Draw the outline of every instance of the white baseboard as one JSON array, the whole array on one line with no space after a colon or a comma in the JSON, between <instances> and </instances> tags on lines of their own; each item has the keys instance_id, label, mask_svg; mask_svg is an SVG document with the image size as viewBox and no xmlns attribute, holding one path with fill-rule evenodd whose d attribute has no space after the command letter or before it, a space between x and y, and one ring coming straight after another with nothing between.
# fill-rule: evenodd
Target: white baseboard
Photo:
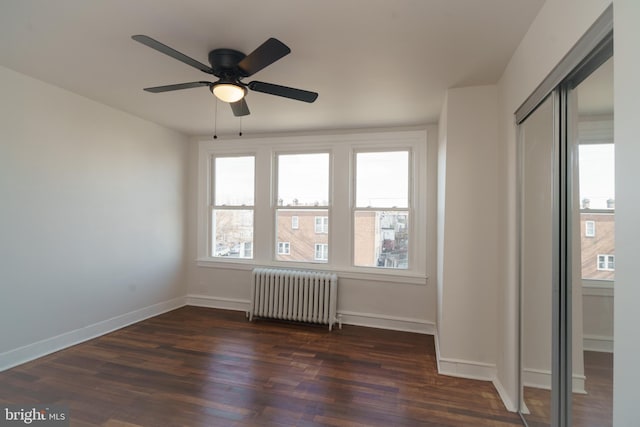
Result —
<instances>
[{"instance_id":1,"label":"white baseboard","mask_svg":"<svg viewBox=\"0 0 640 427\"><path fill-rule=\"evenodd\" d=\"M614 341L613 337L609 336L583 334L583 350L588 351L600 352L613 353L614 349Z\"/></svg>"},{"instance_id":2,"label":"white baseboard","mask_svg":"<svg viewBox=\"0 0 640 427\"><path fill-rule=\"evenodd\" d=\"M384 315L379 314L348 311L338 311L342 324L368 327L433 335L435 331L434 324L425 320ZM213 308L243 311L248 311L250 307L250 301L246 300L229 298L217 297L205 295L188 295L186 298L186 304L195 306Z\"/></svg>"},{"instance_id":3,"label":"white baseboard","mask_svg":"<svg viewBox=\"0 0 640 427\"><path fill-rule=\"evenodd\" d=\"M493 382L496 378L497 372L497 368L495 364L484 363L480 362L448 358L439 358L439 373L445 375Z\"/></svg>"},{"instance_id":4,"label":"white baseboard","mask_svg":"<svg viewBox=\"0 0 640 427\"><path fill-rule=\"evenodd\" d=\"M422 319L408 318L377 314L339 310L337 315L340 315L342 323L352 325L400 331L417 333L431 335L435 335L435 327L434 323Z\"/></svg>"},{"instance_id":5,"label":"white baseboard","mask_svg":"<svg viewBox=\"0 0 640 427\"><path fill-rule=\"evenodd\" d=\"M510 399L506 390L499 379L497 377L492 380L493 384L506 409L511 412L517 412L518 408L516 404Z\"/></svg>"},{"instance_id":6,"label":"white baseboard","mask_svg":"<svg viewBox=\"0 0 640 427\"><path fill-rule=\"evenodd\" d=\"M185 305L185 297L180 297L174 299L149 306L105 320L49 338L8 351L0 354L0 372L38 358L114 331L146 319L181 307Z\"/></svg>"},{"instance_id":7,"label":"white baseboard","mask_svg":"<svg viewBox=\"0 0 640 427\"><path fill-rule=\"evenodd\" d=\"M497 366L492 364L441 357L439 341L437 333L434 336L436 352L437 369L439 374L444 375L478 380L489 381L493 384L506 409L512 412L516 412L518 407L509 396L506 390L497 376Z\"/></svg>"},{"instance_id":8,"label":"white baseboard","mask_svg":"<svg viewBox=\"0 0 640 427\"><path fill-rule=\"evenodd\" d=\"M527 387L542 389L547 390L551 390L552 375L550 370L528 369L524 368L523 371L523 385ZM572 391L577 394L587 394L585 387L586 377L583 375L573 374L572 381Z\"/></svg>"},{"instance_id":9,"label":"white baseboard","mask_svg":"<svg viewBox=\"0 0 640 427\"><path fill-rule=\"evenodd\" d=\"M248 311L250 307L250 301L248 300L237 299L194 294L186 296L186 305L211 308L223 309L241 311Z\"/></svg>"}]
</instances>

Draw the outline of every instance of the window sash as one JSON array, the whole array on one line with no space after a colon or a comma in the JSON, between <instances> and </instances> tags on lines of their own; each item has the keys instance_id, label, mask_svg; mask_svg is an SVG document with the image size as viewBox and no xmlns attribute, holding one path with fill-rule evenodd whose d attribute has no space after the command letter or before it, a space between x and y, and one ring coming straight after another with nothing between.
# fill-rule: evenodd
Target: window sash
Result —
<instances>
[{"instance_id":1,"label":"window sash","mask_svg":"<svg viewBox=\"0 0 640 427\"><path fill-rule=\"evenodd\" d=\"M230 258L239 259L253 259L254 225L255 217L255 213L253 209L240 208L236 207L232 208L223 207L219 208L211 207L209 216L210 226L210 241L209 256L215 258L226 259Z\"/></svg>"},{"instance_id":2,"label":"window sash","mask_svg":"<svg viewBox=\"0 0 640 427\"><path fill-rule=\"evenodd\" d=\"M239 155L212 155L210 159L211 165L211 172L210 181L211 187L210 202L210 206L217 208L228 208L232 207L245 208L253 208L255 205L256 188L255 184L256 170L256 156L252 154L243 154ZM251 172L250 182L245 184L249 184L253 193L251 197L251 203L217 203L219 197L218 196L217 191L220 187L216 179L217 170L216 165L217 160L232 159L244 159L242 158L251 159L253 167L250 172Z\"/></svg>"},{"instance_id":3,"label":"window sash","mask_svg":"<svg viewBox=\"0 0 640 427\"><path fill-rule=\"evenodd\" d=\"M304 208L317 209L328 208L330 204L331 192L331 153L328 151L302 151L298 152L275 153L275 157L276 161L274 170L272 172L272 178L275 182L274 201L274 206L285 208ZM322 188L323 195L316 194L317 200L312 197L309 199L302 189L297 191L303 191L299 194L303 200L300 200L296 197L291 198L291 194L281 194L291 190L287 182L285 185L283 178L282 162L281 158L296 156L305 157L316 155L320 156L319 158L327 157L327 170L304 170L304 179L313 175L313 181L317 181L317 177L313 173L317 172L322 176L326 175L326 189ZM301 166L297 165L292 167L294 169ZM317 187L315 190L320 191ZM325 183L321 186L324 187Z\"/></svg>"},{"instance_id":4,"label":"window sash","mask_svg":"<svg viewBox=\"0 0 640 427\"><path fill-rule=\"evenodd\" d=\"M407 148L396 148L385 150L354 150L353 155L353 167L354 171L353 182L353 207L360 209L365 209L370 208L376 210L401 209L410 209L412 206L412 193L413 177L412 162L413 154L411 149ZM367 182L373 179L379 179L384 182L384 174L375 174L375 178L371 176L360 175L364 168L358 166L358 159L359 155L375 154L380 154L384 155L386 153L406 153L406 183L401 184L404 194L398 198L399 203L377 203L365 203L358 199L363 195L358 194L360 190L365 191L359 184L361 179ZM373 199L383 200L388 199L388 195L387 191L382 191ZM370 196L376 194L369 191L364 193ZM393 173L393 170L389 171L385 171L385 173Z\"/></svg>"}]
</instances>

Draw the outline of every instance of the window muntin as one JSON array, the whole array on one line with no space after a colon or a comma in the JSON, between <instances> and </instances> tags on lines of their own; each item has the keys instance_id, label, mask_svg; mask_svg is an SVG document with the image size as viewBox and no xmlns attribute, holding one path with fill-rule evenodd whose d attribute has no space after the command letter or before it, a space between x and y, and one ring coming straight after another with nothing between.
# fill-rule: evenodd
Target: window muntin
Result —
<instances>
[{"instance_id":1,"label":"window muntin","mask_svg":"<svg viewBox=\"0 0 640 427\"><path fill-rule=\"evenodd\" d=\"M277 155L277 178L275 220L276 224L276 241L287 241L292 243L290 253L286 254L276 253L275 259L279 261L308 262L328 262L329 204L329 189L330 157L328 152L314 153L284 154ZM319 258L316 252L316 244L323 244L327 246Z\"/></svg>"},{"instance_id":2,"label":"window muntin","mask_svg":"<svg viewBox=\"0 0 640 427\"><path fill-rule=\"evenodd\" d=\"M356 182L355 207L353 214L353 265L361 267L409 269L409 238L410 234L409 211L410 206L409 189L410 185L409 164L410 153L407 149L400 151L368 152L356 152L355 157Z\"/></svg>"},{"instance_id":3,"label":"window muntin","mask_svg":"<svg viewBox=\"0 0 640 427\"><path fill-rule=\"evenodd\" d=\"M219 257L249 259L253 259L254 197L254 182L255 160L253 156L213 157L212 163L213 167L213 188L210 222L211 226L210 253L211 257Z\"/></svg>"}]
</instances>

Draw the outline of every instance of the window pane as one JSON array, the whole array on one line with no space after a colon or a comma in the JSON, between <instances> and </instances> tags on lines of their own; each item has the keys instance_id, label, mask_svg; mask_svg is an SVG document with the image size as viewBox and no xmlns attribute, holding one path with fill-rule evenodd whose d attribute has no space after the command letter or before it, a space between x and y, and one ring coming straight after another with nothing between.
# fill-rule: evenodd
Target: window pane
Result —
<instances>
[{"instance_id":1,"label":"window pane","mask_svg":"<svg viewBox=\"0 0 640 427\"><path fill-rule=\"evenodd\" d=\"M595 221L590 220L586 220L588 221L585 221L585 237L595 237Z\"/></svg>"},{"instance_id":2,"label":"window pane","mask_svg":"<svg viewBox=\"0 0 640 427\"><path fill-rule=\"evenodd\" d=\"M313 154L278 155L278 181L277 202L278 206L329 206L329 153L315 153Z\"/></svg>"},{"instance_id":3,"label":"window pane","mask_svg":"<svg viewBox=\"0 0 640 427\"><path fill-rule=\"evenodd\" d=\"M254 156L248 156L246 157L216 157L214 166L215 172L214 180L215 194L215 200L214 204L217 206L254 206Z\"/></svg>"},{"instance_id":4,"label":"window pane","mask_svg":"<svg viewBox=\"0 0 640 427\"><path fill-rule=\"evenodd\" d=\"M315 259L319 261L324 261L328 260L328 245L326 244L316 244L315 247Z\"/></svg>"},{"instance_id":5,"label":"window pane","mask_svg":"<svg viewBox=\"0 0 640 427\"><path fill-rule=\"evenodd\" d=\"M580 196L581 204L583 209L613 209L615 197L615 167L614 144L579 144L579 166Z\"/></svg>"},{"instance_id":6,"label":"window pane","mask_svg":"<svg viewBox=\"0 0 640 427\"><path fill-rule=\"evenodd\" d=\"M584 143L579 145L579 177L581 241L582 278L589 280L615 280L614 261L607 258L615 253L615 158L614 153L615 145L611 143L599 144Z\"/></svg>"},{"instance_id":7,"label":"window pane","mask_svg":"<svg viewBox=\"0 0 640 427\"><path fill-rule=\"evenodd\" d=\"M278 242L276 250L276 260L285 261L310 262L327 262L328 258L328 210L324 209L278 209L276 214L277 220L276 242ZM297 217L297 228L292 227L292 217ZM285 253L285 248L280 243L287 243ZM323 245L319 250L318 245ZM319 222L320 229L317 228Z\"/></svg>"},{"instance_id":8,"label":"window pane","mask_svg":"<svg viewBox=\"0 0 640 427\"><path fill-rule=\"evenodd\" d=\"M409 172L409 155L408 151L398 151L394 152L369 152L356 154L356 207L378 207L383 208L395 207L404 208L408 207Z\"/></svg>"},{"instance_id":9,"label":"window pane","mask_svg":"<svg viewBox=\"0 0 640 427\"><path fill-rule=\"evenodd\" d=\"M253 257L253 210L214 209L212 213L212 256L217 257L244 258L249 259Z\"/></svg>"},{"instance_id":10,"label":"window pane","mask_svg":"<svg viewBox=\"0 0 640 427\"><path fill-rule=\"evenodd\" d=\"M408 269L408 238L409 232L408 211L356 211L354 225L355 230L354 249L354 264L358 266L403 269Z\"/></svg>"}]
</instances>

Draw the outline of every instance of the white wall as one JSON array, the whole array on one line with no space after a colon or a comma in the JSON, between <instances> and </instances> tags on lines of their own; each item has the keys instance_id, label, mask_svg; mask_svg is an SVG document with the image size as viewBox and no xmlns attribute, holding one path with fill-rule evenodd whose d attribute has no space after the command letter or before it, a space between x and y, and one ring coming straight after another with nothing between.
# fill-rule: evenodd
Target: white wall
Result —
<instances>
[{"instance_id":1,"label":"white wall","mask_svg":"<svg viewBox=\"0 0 640 427\"><path fill-rule=\"evenodd\" d=\"M421 194L428 194L434 200L421 198L418 203L425 203L428 217L426 235L419 237L427 242L425 258L417 260L419 271L428 272L427 284L406 283L388 276L376 277L371 280L360 277L356 274L339 274L338 299L338 313L342 315L343 323L427 333L434 333L436 311L435 264L436 241L435 220L435 194L437 159L437 126L427 126L427 165L420 165L420 170L428 175L426 190L423 186ZM187 300L189 304L248 311L249 306L251 277L250 266L228 266L218 263L197 262L198 232L198 197L197 193L199 177L197 172L199 164L198 143L202 138L192 140L190 151L189 199L188 292ZM334 169L340 169L344 173L350 168L348 146L344 153L335 147ZM262 171L265 176L258 176L258 187L264 187L258 194L269 194L270 178L269 165L262 166L257 164L258 175ZM341 271L350 269L349 247L338 248L340 255L335 263ZM249 139L262 145L273 144L276 136L268 135L263 138L252 136L238 140L235 149L241 150L240 145ZM340 213L333 212L337 220L342 214L347 216L344 221L332 223L332 232L339 228L341 233L348 233L348 211ZM270 213L266 213L256 218L256 233L271 227ZM329 141L338 138L361 138L362 130L328 135ZM347 188L334 188L334 197L347 200L350 196ZM269 254L259 248L256 243L256 257L261 256L262 262L269 263ZM253 236L270 242L269 233ZM314 139L322 139L323 134L304 135ZM300 142L295 148L305 149L305 142ZM281 135L286 139L292 135ZM214 146L224 144L219 141Z\"/></svg>"},{"instance_id":2,"label":"white wall","mask_svg":"<svg viewBox=\"0 0 640 427\"><path fill-rule=\"evenodd\" d=\"M593 282L588 281L582 286L583 316L583 345L585 350L590 351L613 352L614 336L614 294L615 282L609 282L605 285L601 284L592 285Z\"/></svg>"},{"instance_id":3,"label":"white wall","mask_svg":"<svg viewBox=\"0 0 640 427\"><path fill-rule=\"evenodd\" d=\"M184 300L185 201L187 154L185 137L156 125L10 70L0 66L0 289L0 369L5 368L175 306Z\"/></svg>"},{"instance_id":4,"label":"white wall","mask_svg":"<svg viewBox=\"0 0 640 427\"><path fill-rule=\"evenodd\" d=\"M518 320L517 232L516 225L516 130L514 114L517 109L552 70L606 8L610 4L610 0L547 0L515 52L505 70L498 84L500 108L500 130L503 147L505 169L502 189L506 196L504 200L505 224L507 231L504 247L505 262L504 277L500 282L502 287L498 292L500 299L498 332L500 353L498 359L498 377L510 402L517 402L518 388L518 332L517 328Z\"/></svg>"},{"instance_id":5,"label":"white wall","mask_svg":"<svg viewBox=\"0 0 640 427\"><path fill-rule=\"evenodd\" d=\"M638 120L640 92L640 52L638 48L640 13L640 3L636 0L614 0L614 128L616 148L616 268L614 326L614 426L640 425L640 412L638 408L638 387L640 383L640 367L638 363L640 352L640 342L638 331L640 323L640 311L637 306L640 299L640 265L637 260L640 253L640 228L637 223L640 216L640 199L638 193L640 150L640 135L638 131Z\"/></svg>"},{"instance_id":6,"label":"white wall","mask_svg":"<svg viewBox=\"0 0 640 427\"><path fill-rule=\"evenodd\" d=\"M491 380L495 377L496 363L496 301L503 255L501 246L503 228L500 222L501 200L500 164L498 132L498 112L497 93L495 85L449 89L447 93L445 118L440 124L440 137L439 192L438 221L439 266L438 289L438 344L440 373L476 377Z\"/></svg>"}]
</instances>

